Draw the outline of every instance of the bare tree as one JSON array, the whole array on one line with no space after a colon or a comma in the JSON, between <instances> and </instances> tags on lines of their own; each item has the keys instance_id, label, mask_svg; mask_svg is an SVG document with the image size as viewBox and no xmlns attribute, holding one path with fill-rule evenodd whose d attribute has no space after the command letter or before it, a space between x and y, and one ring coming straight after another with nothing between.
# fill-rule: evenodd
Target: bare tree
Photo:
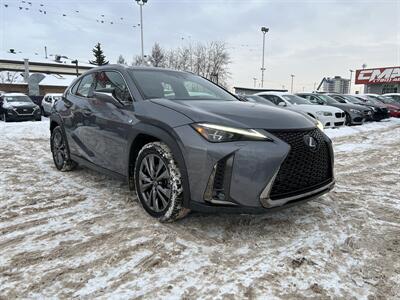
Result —
<instances>
[{"instance_id":1,"label":"bare tree","mask_svg":"<svg viewBox=\"0 0 400 300\"><path fill-rule=\"evenodd\" d=\"M166 65L166 58L164 50L160 47L160 45L156 42L153 47L152 50L151 57L150 55L150 60L151 64L155 67L165 67Z\"/></svg>"},{"instance_id":2,"label":"bare tree","mask_svg":"<svg viewBox=\"0 0 400 300\"><path fill-rule=\"evenodd\" d=\"M166 51L163 50L158 43L155 43L152 50L151 56L142 62L140 56L136 56L134 59L133 65L148 65L150 64L157 67L166 67L177 70L190 71L218 83L219 85L226 86L230 75L229 71L229 67L231 60L225 42L214 41L207 44L201 43L197 43L194 47L190 46L184 46Z\"/></svg>"},{"instance_id":3,"label":"bare tree","mask_svg":"<svg viewBox=\"0 0 400 300\"><path fill-rule=\"evenodd\" d=\"M0 83L6 83L11 84L24 81L23 80L23 78L19 72L15 72L5 71L4 72L0 72Z\"/></svg>"},{"instance_id":4,"label":"bare tree","mask_svg":"<svg viewBox=\"0 0 400 300\"><path fill-rule=\"evenodd\" d=\"M127 63L125 59L122 55L119 55L117 62L117 64L127 65Z\"/></svg>"}]
</instances>

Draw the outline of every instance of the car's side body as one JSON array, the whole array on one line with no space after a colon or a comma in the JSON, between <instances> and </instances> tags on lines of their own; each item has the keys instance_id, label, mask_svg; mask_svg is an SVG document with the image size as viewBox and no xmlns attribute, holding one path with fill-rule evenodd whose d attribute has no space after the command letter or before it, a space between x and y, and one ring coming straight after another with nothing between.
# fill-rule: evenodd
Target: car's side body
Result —
<instances>
[{"instance_id":1,"label":"car's side body","mask_svg":"<svg viewBox=\"0 0 400 300\"><path fill-rule=\"evenodd\" d=\"M154 85L147 87L155 96L150 99L144 99L143 89L139 87L137 79L123 66L109 65L91 70L75 80L65 92L61 100L56 102L51 115L50 130L60 125L64 131L72 159L80 164L128 181L133 189L133 170L138 153L145 144L155 141L162 141L170 148L181 172L184 197L183 206L198 211L216 211L262 213L274 208L293 205L311 199L329 191L334 186L333 161L333 153L330 139L317 128L312 120L297 113L269 106L237 101L183 100L171 100L166 96L160 97L160 87L164 96L168 88ZM267 134L271 142L250 141L246 140L222 143L213 143L206 140L194 130L192 125L204 122L247 129L255 128ZM118 103L112 103L103 95L109 87L104 82L117 86L125 100ZM206 196L210 190L219 192L210 198ZM151 68L137 68L138 72ZM294 143L300 144L294 151ZM315 147L315 153L309 147ZM312 145L307 144L308 139Z\"/></svg>"},{"instance_id":2,"label":"car's side body","mask_svg":"<svg viewBox=\"0 0 400 300\"><path fill-rule=\"evenodd\" d=\"M398 103L400 103L400 93L388 93L383 95L384 96L386 96L391 98L397 102Z\"/></svg>"},{"instance_id":3,"label":"car's side body","mask_svg":"<svg viewBox=\"0 0 400 300\"><path fill-rule=\"evenodd\" d=\"M322 110L320 106L311 104L299 104L297 105L293 104L286 99L285 96L289 96L293 94L283 92L262 92L255 94L266 99L276 105L293 110L299 112L304 113L318 120L323 124L324 128L331 128L343 126L345 123L345 114L341 109L334 107L326 106Z\"/></svg>"}]
</instances>

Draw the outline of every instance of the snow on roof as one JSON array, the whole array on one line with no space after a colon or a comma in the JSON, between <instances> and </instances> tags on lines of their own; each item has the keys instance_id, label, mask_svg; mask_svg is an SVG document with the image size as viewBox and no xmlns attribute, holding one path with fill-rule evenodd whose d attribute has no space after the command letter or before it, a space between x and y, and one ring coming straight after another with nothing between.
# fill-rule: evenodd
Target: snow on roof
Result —
<instances>
[{"instance_id":1,"label":"snow on roof","mask_svg":"<svg viewBox=\"0 0 400 300\"><path fill-rule=\"evenodd\" d=\"M58 64L75 65L75 64L71 62L76 59L74 58L69 58L64 56L60 58L61 62L59 62L55 61L55 57L54 55L48 56L47 60L43 55L38 54L34 54L16 53L11 53L8 51L0 51L0 59L10 60L23 61L27 59L31 62L54 64ZM78 58L78 62L79 66L84 66L95 67L88 62L89 61L80 60Z\"/></svg>"},{"instance_id":2,"label":"snow on roof","mask_svg":"<svg viewBox=\"0 0 400 300\"><path fill-rule=\"evenodd\" d=\"M41 86L45 85L48 86L69 86L76 77L77 76L71 75L45 75L46 77L38 84Z\"/></svg>"}]
</instances>

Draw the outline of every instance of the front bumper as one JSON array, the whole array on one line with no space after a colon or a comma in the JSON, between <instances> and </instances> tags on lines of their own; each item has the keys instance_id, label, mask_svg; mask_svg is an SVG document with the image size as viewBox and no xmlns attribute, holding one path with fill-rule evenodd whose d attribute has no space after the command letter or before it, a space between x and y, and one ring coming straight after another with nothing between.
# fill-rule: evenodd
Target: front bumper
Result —
<instances>
[{"instance_id":1,"label":"front bumper","mask_svg":"<svg viewBox=\"0 0 400 300\"><path fill-rule=\"evenodd\" d=\"M278 138L272 133L268 135L273 138L274 142L249 141L222 143L208 143L189 126L183 126L175 129L183 145L182 149L187 170L190 193L190 200L189 208L196 211L218 211L242 213L261 213L303 202L321 195L332 189L334 185L333 172L333 153L330 140L322 134L329 149L331 176L328 180L322 180L318 185L294 194L287 193L278 199L271 199L269 196L281 167L289 155L291 148L289 144ZM211 182L217 183L214 188L220 188L224 190L223 198L217 195L208 198ZM220 162L224 163L223 177L219 181L215 178L220 178L219 169ZM305 160L298 163L310 164Z\"/></svg>"},{"instance_id":2,"label":"front bumper","mask_svg":"<svg viewBox=\"0 0 400 300\"><path fill-rule=\"evenodd\" d=\"M5 111L6 116L9 121L20 121L37 120L41 118L41 114L40 109L35 110L31 113L23 114L24 113L19 113L14 109L7 109L7 111Z\"/></svg>"},{"instance_id":3,"label":"front bumper","mask_svg":"<svg viewBox=\"0 0 400 300\"><path fill-rule=\"evenodd\" d=\"M390 117L393 117L400 118L400 110L390 110L389 113L390 113Z\"/></svg>"},{"instance_id":4,"label":"front bumper","mask_svg":"<svg viewBox=\"0 0 400 300\"><path fill-rule=\"evenodd\" d=\"M317 119L324 125L324 128L331 128L340 127L345 125L345 114L340 113L336 113L338 114L338 117L334 116L336 115L334 113L333 116L330 116L316 115Z\"/></svg>"}]
</instances>

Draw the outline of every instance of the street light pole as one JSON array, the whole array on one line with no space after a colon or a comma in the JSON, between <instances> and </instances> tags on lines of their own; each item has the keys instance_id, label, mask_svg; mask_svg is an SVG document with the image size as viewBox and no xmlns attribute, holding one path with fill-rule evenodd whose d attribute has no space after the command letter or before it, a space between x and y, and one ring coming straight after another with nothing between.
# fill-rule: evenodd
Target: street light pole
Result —
<instances>
[{"instance_id":1,"label":"street light pole","mask_svg":"<svg viewBox=\"0 0 400 300\"><path fill-rule=\"evenodd\" d=\"M265 61L265 38L266 34L269 30L270 29L266 27L262 27L261 30L263 34L263 42L262 59L261 76L261 87L263 88L264 81Z\"/></svg>"},{"instance_id":2,"label":"street light pole","mask_svg":"<svg viewBox=\"0 0 400 300\"><path fill-rule=\"evenodd\" d=\"M253 78L254 84L254 88L256 88L256 84L257 78L255 77Z\"/></svg>"},{"instance_id":3,"label":"street light pole","mask_svg":"<svg viewBox=\"0 0 400 300\"><path fill-rule=\"evenodd\" d=\"M293 82L295 75L293 74L289 75L291 76L291 93L293 93Z\"/></svg>"},{"instance_id":4,"label":"street light pole","mask_svg":"<svg viewBox=\"0 0 400 300\"><path fill-rule=\"evenodd\" d=\"M143 17L142 8L144 5L149 0L135 0L138 4L140 7L140 19L141 37L141 59L142 65L144 62L144 50L143 33Z\"/></svg>"},{"instance_id":5,"label":"street light pole","mask_svg":"<svg viewBox=\"0 0 400 300\"><path fill-rule=\"evenodd\" d=\"M347 92L351 93L351 87L352 79L352 75L354 71L355 70L351 70L350 68L349 72L350 70L350 78L349 87L349 91Z\"/></svg>"}]
</instances>

